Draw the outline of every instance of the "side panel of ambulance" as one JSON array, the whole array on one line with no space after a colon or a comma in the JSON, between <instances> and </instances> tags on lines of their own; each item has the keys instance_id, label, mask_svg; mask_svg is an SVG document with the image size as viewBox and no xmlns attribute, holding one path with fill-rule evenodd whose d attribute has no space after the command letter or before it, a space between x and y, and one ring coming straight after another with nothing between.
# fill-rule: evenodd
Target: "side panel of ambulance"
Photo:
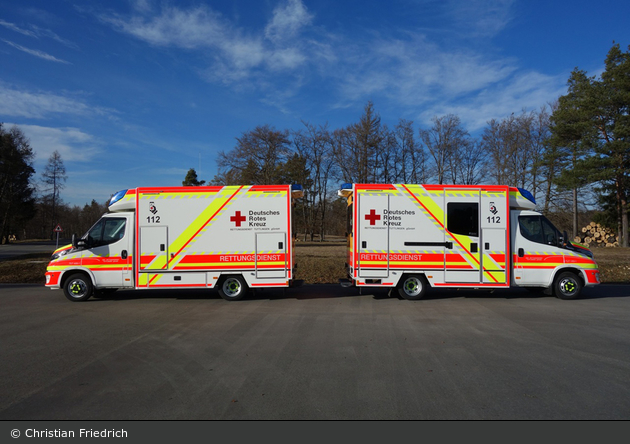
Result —
<instances>
[{"instance_id":1,"label":"side panel of ambulance","mask_svg":"<svg viewBox=\"0 0 630 444\"><path fill-rule=\"evenodd\" d=\"M119 271L121 284L106 279L101 271L83 262L83 256L89 255L104 260L94 249L92 229L74 246L60 252L60 256L49 265L48 287L63 288L69 300L84 300L89 298L93 289L98 292L119 288L134 287L138 289L175 288L217 288L221 296L228 300L238 300L245 296L249 288L288 287L293 277L293 254L291 242L291 199L301 196L301 187L279 186L180 187L166 188L141 188L120 192L112 198L109 208L111 212L98 221L123 219L128 223L118 230L123 237L108 245L109 260L126 260L127 267Z\"/></svg>"},{"instance_id":2,"label":"side panel of ambulance","mask_svg":"<svg viewBox=\"0 0 630 444\"><path fill-rule=\"evenodd\" d=\"M400 295L407 299L421 299L429 287L478 288L506 288L512 285L552 289L559 298L576 298L582 286L597 284L597 266L588 250L572 244L541 215L530 210L536 206L533 198L527 191L505 186L463 186L384 184L343 184L339 194L348 199L348 272L350 279L344 285L388 287L396 287ZM545 238L546 252L537 259L532 253L512 256L512 252L530 251L533 247L523 242L521 225L533 220L553 231L555 235ZM548 262L544 268L535 261L543 259Z\"/></svg>"}]
</instances>

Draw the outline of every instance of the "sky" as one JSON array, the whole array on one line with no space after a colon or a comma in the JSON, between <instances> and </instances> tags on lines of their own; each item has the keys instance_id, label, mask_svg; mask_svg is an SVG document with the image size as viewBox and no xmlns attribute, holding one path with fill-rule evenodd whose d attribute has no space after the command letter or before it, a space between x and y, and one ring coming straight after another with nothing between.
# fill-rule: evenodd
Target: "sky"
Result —
<instances>
[{"instance_id":1,"label":"sky","mask_svg":"<svg viewBox=\"0 0 630 444\"><path fill-rule=\"evenodd\" d=\"M118 190L143 186L179 186L190 168L196 168L200 179L210 181L217 172L217 153L235 148L236 138L262 124L281 130L300 130L305 122L337 129L358 121L369 100L385 124L393 128L400 119L413 120L415 129L430 127L432 117L455 113L472 136L480 134L488 121L540 108L566 93L567 78L576 67L594 76L602 73L607 52L617 42L625 52L630 44L630 1L451 0L218 0L214 1L134 0L83 1L75 0L0 0L0 120L7 129L16 124L31 141L37 181L53 151L60 152L68 178L60 197L68 204L82 206L94 200L103 203Z\"/></svg>"}]
</instances>

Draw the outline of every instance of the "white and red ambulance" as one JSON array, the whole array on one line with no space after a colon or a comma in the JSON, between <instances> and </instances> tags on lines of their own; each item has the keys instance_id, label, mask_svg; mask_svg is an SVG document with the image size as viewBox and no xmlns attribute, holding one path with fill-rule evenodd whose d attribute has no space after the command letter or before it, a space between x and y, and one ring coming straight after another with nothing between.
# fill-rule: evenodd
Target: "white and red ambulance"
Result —
<instances>
[{"instance_id":1,"label":"white and red ambulance","mask_svg":"<svg viewBox=\"0 0 630 444\"><path fill-rule=\"evenodd\" d=\"M67 298L73 301L87 300L95 292L102 293L125 288L145 289L216 288L225 300L240 300L249 288L288 287L292 282L294 274L292 239L292 199L302 197L301 185L262 185L250 186L161 187L128 189L116 193L109 202L109 211L82 237L55 251L46 272L46 286L53 289L62 288Z\"/></svg>"},{"instance_id":2,"label":"white and red ambulance","mask_svg":"<svg viewBox=\"0 0 630 444\"><path fill-rule=\"evenodd\" d=\"M349 278L341 281L344 286L397 288L400 295L407 299L421 299L429 287L472 288L493 288L522 287L545 290L563 299L576 299L584 286L599 284L598 268L589 249L568 241L566 233L560 233L547 218L534 210L535 202L531 193L519 188L504 186L482 186L387 184L344 184L338 192L348 202L348 249L347 270Z\"/></svg>"}]
</instances>

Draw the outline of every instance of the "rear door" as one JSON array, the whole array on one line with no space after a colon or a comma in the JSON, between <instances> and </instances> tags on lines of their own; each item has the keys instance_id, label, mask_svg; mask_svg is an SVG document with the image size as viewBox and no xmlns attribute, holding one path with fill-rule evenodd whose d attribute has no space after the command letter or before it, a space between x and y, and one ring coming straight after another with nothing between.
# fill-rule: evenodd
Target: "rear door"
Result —
<instances>
[{"instance_id":1,"label":"rear door","mask_svg":"<svg viewBox=\"0 0 630 444\"><path fill-rule=\"evenodd\" d=\"M481 190L480 212L481 242L480 246L481 252L482 282L489 284L507 284L507 267L509 263L509 258L507 253L509 197L507 188L495 188Z\"/></svg>"},{"instance_id":2,"label":"rear door","mask_svg":"<svg viewBox=\"0 0 630 444\"><path fill-rule=\"evenodd\" d=\"M447 246L445 250L445 283L481 283L480 233L479 210L480 193L478 189L458 188L448 188L445 192L444 214L445 218L444 224L446 228L444 241Z\"/></svg>"},{"instance_id":3,"label":"rear door","mask_svg":"<svg viewBox=\"0 0 630 444\"><path fill-rule=\"evenodd\" d=\"M357 192L357 215L358 241L357 239L359 277L366 278L384 278L389 276L389 227L386 216L389 211L390 197L387 193L370 190L362 191Z\"/></svg>"},{"instance_id":4,"label":"rear door","mask_svg":"<svg viewBox=\"0 0 630 444\"><path fill-rule=\"evenodd\" d=\"M256 278L287 278L287 235L283 232L273 232L271 233L256 233L255 238L256 248L255 267Z\"/></svg>"}]
</instances>

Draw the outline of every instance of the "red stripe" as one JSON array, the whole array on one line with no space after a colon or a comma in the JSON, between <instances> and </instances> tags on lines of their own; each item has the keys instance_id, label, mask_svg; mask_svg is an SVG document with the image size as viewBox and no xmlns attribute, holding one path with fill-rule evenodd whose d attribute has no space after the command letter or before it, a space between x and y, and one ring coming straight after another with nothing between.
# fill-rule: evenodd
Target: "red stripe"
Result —
<instances>
[{"instance_id":1,"label":"red stripe","mask_svg":"<svg viewBox=\"0 0 630 444\"><path fill-rule=\"evenodd\" d=\"M372 191L379 190L394 190L396 189L394 185L392 184L354 184L355 190L368 190Z\"/></svg>"}]
</instances>

